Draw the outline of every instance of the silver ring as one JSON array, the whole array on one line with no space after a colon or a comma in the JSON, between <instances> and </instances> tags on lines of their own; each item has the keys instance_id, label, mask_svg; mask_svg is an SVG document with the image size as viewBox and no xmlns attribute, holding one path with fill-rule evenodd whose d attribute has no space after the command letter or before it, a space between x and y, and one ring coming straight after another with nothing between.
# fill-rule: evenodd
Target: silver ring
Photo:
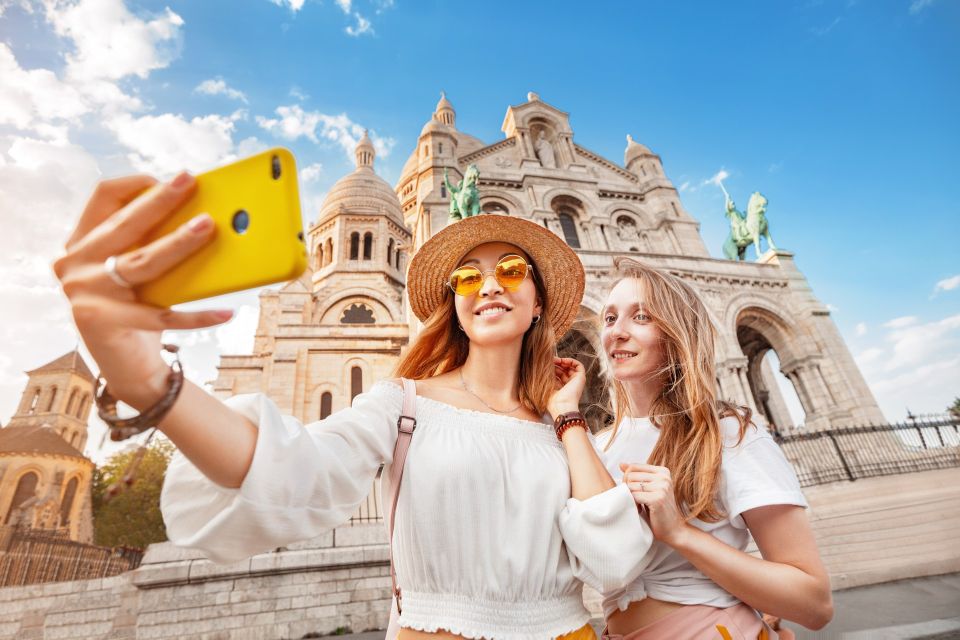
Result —
<instances>
[{"instance_id":1,"label":"silver ring","mask_svg":"<svg viewBox=\"0 0 960 640\"><path fill-rule=\"evenodd\" d=\"M107 258L104 263L104 269L113 282L122 287L130 289L135 285L129 282L118 273L117 268L117 263L118 257L114 255Z\"/></svg>"}]
</instances>

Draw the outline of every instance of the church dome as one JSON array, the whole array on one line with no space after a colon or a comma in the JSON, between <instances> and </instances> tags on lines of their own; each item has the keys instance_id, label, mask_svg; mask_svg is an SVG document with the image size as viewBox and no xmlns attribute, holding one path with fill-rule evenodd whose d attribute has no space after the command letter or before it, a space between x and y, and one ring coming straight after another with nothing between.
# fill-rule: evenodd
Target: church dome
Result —
<instances>
[{"instance_id":1,"label":"church dome","mask_svg":"<svg viewBox=\"0 0 960 640\"><path fill-rule=\"evenodd\" d=\"M451 127L440 122L434 118L433 118L425 124L420 133L420 137L433 133L443 133L451 136L453 132Z\"/></svg>"},{"instance_id":2,"label":"church dome","mask_svg":"<svg viewBox=\"0 0 960 640\"><path fill-rule=\"evenodd\" d=\"M624 153L624 166L629 166L632 160L640 157L649 156L654 156L653 152L646 146L635 141L630 134L627 134L627 146Z\"/></svg>"},{"instance_id":3,"label":"church dome","mask_svg":"<svg viewBox=\"0 0 960 640\"><path fill-rule=\"evenodd\" d=\"M403 219L397 195L388 183L375 173L373 166L375 157L375 149L366 132L356 147L356 169L340 179L331 187L321 207L320 221L343 210L363 211L373 213L382 212L392 216L401 224Z\"/></svg>"}]
</instances>

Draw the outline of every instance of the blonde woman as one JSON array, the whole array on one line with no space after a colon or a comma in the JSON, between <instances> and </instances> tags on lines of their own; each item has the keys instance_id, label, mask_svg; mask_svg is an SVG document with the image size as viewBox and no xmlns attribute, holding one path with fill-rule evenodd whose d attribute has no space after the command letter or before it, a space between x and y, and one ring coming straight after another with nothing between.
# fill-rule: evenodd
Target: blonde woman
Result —
<instances>
[{"instance_id":1,"label":"blonde woman","mask_svg":"<svg viewBox=\"0 0 960 640\"><path fill-rule=\"evenodd\" d=\"M616 426L597 437L610 473L629 488L657 539L644 561L643 574L626 588L606 592L604 603L608 637L638 640L661 638L774 638L777 634L762 622L757 610L819 630L832 618L831 588L804 509L806 503L793 470L768 432L751 419L751 410L718 401L715 368L715 331L703 304L693 289L677 277L629 259L619 259L616 265L621 276L609 292L602 315L601 338L610 374ZM762 558L744 552L752 534Z\"/></svg>"},{"instance_id":2,"label":"blonde woman","mask_svg":"<svg viewBox=\"0 0 960 640\"><path fill-rule=\"evenodd\" d=\"M576 317L585 280L579 259L558 237L536 224L507 216L484 215L451 224L425 243L410 263L407 288L411 306L425 326L398 366L399 376L417 381L408 396L396 381L382 381L354 399L352 406L305 426L280 412L265 394L236 396L223 402L186 381L179 390L160 354L161 330L209 327L226 319L216 312L175 312L138 303L133 288L169 270L212 238L213 224L203 215L167 237L136 251L127 250L189 197L195 184L191 175L185 174L141 196L156 181L142 176L106 181L97 188L55 269L72 304L75 321L113 394L147 415L162 415L158 426L180 449L167 473L161 501L169 538L177 544L200 549L215 561L232 561L313 536L347 521L367 493L381 464L390 475L403 402L415 393L415 426L399 487L392 552L403 603L398 622L400 639L476 638L528 640L594 638L580 594L583 579L606 591L631 582L652 539L626 487L615 485L589 443L583 421L573 416L583 385L583 368L573 361L555 359L555 341ZM556 430L546 412L560 419Z\"/></svg>"}]
</instances>

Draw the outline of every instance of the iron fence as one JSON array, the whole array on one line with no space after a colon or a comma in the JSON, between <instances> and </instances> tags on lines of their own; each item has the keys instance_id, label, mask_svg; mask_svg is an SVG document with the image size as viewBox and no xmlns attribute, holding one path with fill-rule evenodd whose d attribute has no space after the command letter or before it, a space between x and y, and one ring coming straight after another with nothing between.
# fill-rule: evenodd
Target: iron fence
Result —
<instances>
[{"instance_id":1,"label":"iron fence","mask_svg":"<svg viewBox=\"0 0 960 640\"><path fill-rule=\"evenodd\" d=\"M15 526L2 526L0 530L0 587L25 585L49 582L102 578L119 574L138 567L144 553L138 549L100 547L70 540L64 532L27 529Z\"/></svg>"},{"instance_id":2,"label":"iron fence","mask_svg":"<svg viewBox=\"0 0 960 640\"><path fill-rule=\"evenodd\" d=\"M795 469L802 487L841 481L853 481L862 478L948 468L960 466L960 416L944 415L911 420L905 423L837 428L820 431L779 434L775 437Z\"/></svg>"}]
</instances>

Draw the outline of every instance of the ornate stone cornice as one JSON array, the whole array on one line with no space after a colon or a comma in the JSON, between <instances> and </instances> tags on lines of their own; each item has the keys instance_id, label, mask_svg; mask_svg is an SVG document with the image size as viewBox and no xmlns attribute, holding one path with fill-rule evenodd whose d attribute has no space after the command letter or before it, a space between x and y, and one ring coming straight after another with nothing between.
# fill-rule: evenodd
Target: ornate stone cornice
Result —
<instances>
[{"instance_id":1,"label":"ornate stone cornice","mask_svg":"<svg viewBox=\"0 0 960 640\"><path fill-rule=\"evenodd\" d=\"M573 145L578 154L599 164L628 180L635 183L639 182L638 178L633 174L593 152L588 150L577 144Z\"/></svg>"},{"instance_id":2,"label":"ornate stone cornice","mask_svg":"<svg viewBox=\"0 0 960 640\"><path fill-rule=\"evenodd\" d=\"M702 286L718 285L723 286L748 287L762 289L786 289L789 285L787 280L732 276L708 273L695 273L673 269L669 269L670 273L682 279L696 283Z\"/></svg>"},{"instance_id":3,"label":"ornate stone cornice","mask_svg":"<svg viewBox=\"0 0 960 640\"><path fill-rule=\"evenodd\" d=\"M598 192L598 196L602 199L611 199L628 200L641 202L645 200L645 195L640 193L608 190L600 189Z\"/></svg>"},{"instance_id":4,"label":"ornate stone cornice","mask_svg":"<svg viewBox=\"0 0 960 640\"><path fill-rule=\"evenodd\" d=\"M522 181L503 179L480 178L478 182L478 186L495 187L500 187L509 189L520 190L524 189Z\"/></svg>"},{"instance_id":5,"label":"ornate stone cornice","mask_svg":"<svg viewBox=\"0 0 960 640\"><path fill-rule=\"evenodd\" d=\"M512 147L516 145L516 138L512 137L474 151L458 158L458 163L465 164L475 161L498 152L498 151Z\"/></svg>"}]
</instances>

